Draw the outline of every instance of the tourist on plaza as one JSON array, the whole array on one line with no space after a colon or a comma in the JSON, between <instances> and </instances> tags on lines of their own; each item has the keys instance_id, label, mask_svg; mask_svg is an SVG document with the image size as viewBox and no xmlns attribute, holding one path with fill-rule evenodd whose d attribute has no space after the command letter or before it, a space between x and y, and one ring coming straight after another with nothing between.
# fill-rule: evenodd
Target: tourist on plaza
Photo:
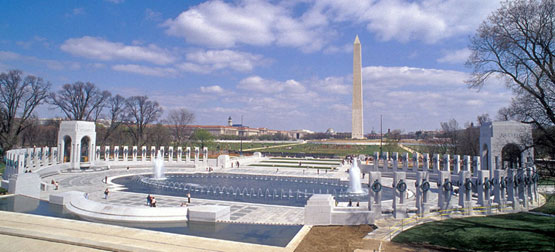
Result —
<instances>
[{"instance_id":1,"label":"tourist on plaza","mask_svg":"<svg viewBox=\"0 0 555 252\"><path fill-rule=\"evenodd\" d=\"M147 205L149 205L150 207L152 199L150 194L148 194L146 199L147 201Z\"/></svg>"},{"instance_id":2,"label":"tourist on plaza","mask_svg":"<svg viewBox=\"0 0 555 252\"><path fill-rule=\"evenodd\" d=\"M156 201L155 197L152 197L151 203L151 207L156 207Z\"/></svg>"},{"instance_id":3,"label":"tourist on plaza","mask_svg":"<svg viewBox=\"0 0 555 252\"><path fill-rule=\"evenodd\" d=\"M359 207L360 206L360 202L358 200L356 206Z\"/></svg>"},{"instance_id":4,"label":"tourist on plaza","mask_svg":"<svg viewBox=\"0 0 555 252\"><path fill-rule=\"evenodd\" d=\"M105 197L103 198L106 199L108 198L109 190L107 187L104 192Z\"/></svg>"},{"instance_id":5,"label":"tourist on plaza","mask_svg":"<svg viewBox=\"0 0 555 252\"><path fill-rule=\"evenodd\" d=\"M107 184L108 177L106 175L105 178L104 182Z\"/></svg>"},{"instance_id":6,"label":"tourist on plaza","mask_svg":"<svg viewBox=\"0 0 555 252\"><path fill-rule=\"evenodd\" d=\"M191 195L189 191L187 194L187 197L188 201L186 202L191 203Z\"/></svg>"},{"instance_id":7,"label":"tourist on plaza","mask_svg":"<svg viewBox=\"0 0 555 252\"><path fill-rule=\"evenodd\" d=\"M352 207L352 200L350 199L349 198L348 207Z\"/></svg>"}]
</instances>

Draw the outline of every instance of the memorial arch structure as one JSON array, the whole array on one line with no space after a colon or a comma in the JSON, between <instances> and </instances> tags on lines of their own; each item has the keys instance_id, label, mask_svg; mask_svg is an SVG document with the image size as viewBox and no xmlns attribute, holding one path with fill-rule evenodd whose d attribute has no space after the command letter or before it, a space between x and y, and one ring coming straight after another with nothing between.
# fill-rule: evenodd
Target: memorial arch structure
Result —
<instances>
[{"instance_id":1,"label":"memorial arch structure","mask_svg":"<svg viewBox=\"0 0 555 252\"><path fill-rule=\"evenodd\" d=\"M59 128L58 137L58 149L60 152L58 158L60 163L68 163L72 169L79 169L83 166L89 166L95 162L95 156L94 154L96 137L95 126L94 122L78 121L62 121Z\"/></svg>"},{"instance_id":2,"label":"memorial arch structure","mask_svg":"<svg viewBox=\"0 0 555 252\"><path fill-rule=\"evenodd\" d=\"M533 159L533 151L532 144L533 142L531 125L513 121L500 121L498 122L491 122L483 124L480 128L480 153L482 170L490 170L490 172L496 169L505 169L509 168L523 167L528 158Z\"/></svg>"}]
</instances>

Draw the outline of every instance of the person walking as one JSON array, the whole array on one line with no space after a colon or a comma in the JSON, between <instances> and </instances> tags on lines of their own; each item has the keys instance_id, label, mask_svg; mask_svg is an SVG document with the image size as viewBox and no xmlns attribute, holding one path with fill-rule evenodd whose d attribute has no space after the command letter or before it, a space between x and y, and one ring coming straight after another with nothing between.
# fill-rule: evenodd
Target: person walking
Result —
<instances>
[{"instance_id":1,"label":"person walking","mask_svg":"<svg viewBox=\"0 0 555 252\"><path fill-rule=\"evenodd\" d=\"M190 204L191 202L191 195L189 191L187 194L188 203Z\"/></svg>"},{"instance_id":2,"label":"person walking","mask_svg":"<svg viewBox=\"0 0 555 252\"><path fill-rule=\"evenodd\" d=\"M151 204L152 199L150 194L148 194L146 199L147 201L147 205L150 206Z\"/></svg>"},{"instance_id":3,"label":"person walking","mask_svg":"<svg viewBox=\"0 0 555 252\"><path fill-rule=\"evenodd\" d=\"M106 199L107 199L109 194L110 193L108 188L106 188L104 192L105 197L103 198Z\"/></svg>"}]
</instances>

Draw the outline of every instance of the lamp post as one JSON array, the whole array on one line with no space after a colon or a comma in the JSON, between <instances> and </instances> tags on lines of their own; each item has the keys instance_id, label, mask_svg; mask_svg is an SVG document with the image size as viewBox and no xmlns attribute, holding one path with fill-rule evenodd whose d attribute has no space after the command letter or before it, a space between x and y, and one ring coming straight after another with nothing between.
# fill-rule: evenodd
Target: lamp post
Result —
<instances>
[{"instance_id":1,"label":"lamp post","mask_svg":"<svg viewBox=\"0 0 555 252\"><path fill-rule=\"evenodd\" d=\"M240 156L243 156L243 136L244 132L243 121L243 115L241 115L241 126L242 134L240 130Z\"/></svg>"}]
</instances>

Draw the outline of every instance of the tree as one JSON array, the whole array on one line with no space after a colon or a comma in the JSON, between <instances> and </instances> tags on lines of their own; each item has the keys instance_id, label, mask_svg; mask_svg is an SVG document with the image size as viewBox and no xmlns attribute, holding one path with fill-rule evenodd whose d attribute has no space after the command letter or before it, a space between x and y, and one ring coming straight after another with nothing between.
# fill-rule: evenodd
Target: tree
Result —
<instances>
[{"instance_id":1,"label":"tree","mask_svg":"<svg viewBox=\"0 0 555 252\"><path fill-rule=\"evenodd\" d=\"M162 107L157 103L159 102L149 100L147 96L133 96L128 98L125 102L125 117L127 121L127 124L129 131L133 138L134 145L141 146L144 142L145 130L148 124L155 122L159 118L163 111Z\"/></svg>"},{"instance_id":2,"label":"tree","mask_svg":"<svg viewBox=\"0 0 555 252\"><path fill-rule=\"evenodd\" d=\"M61 109L68 119L73 120L77 120L96 121L99 117L106 102L111 96L110 92L106 91L102 91L94 84L89 82L85 83L81 82L76 82L72 84L65 84L57 93L53 92L50 95L50 103Z\"/></svg>"},{"instance_id":3,"label":"tree","mask_svg":"<svg viewBox=\"0 0 555 252\"><path fill-rule=\"evenodd\" d=\"M213 136L207 130L201 129L196 129L192 135L191 138L193 140L201 143L201 149L203 149L204 148L206 143L210 142L213 138Z\"/></svg>"},{"instance_id":4,"label":"tree","mask_svg":"<svg viewBox=\"0 0 555 252\"><path fill-rule=\"evenodd\" d=\"M30 125L27 121L32 115L37 106L44 102L48 95L48 91L51 85L49 82L46 82L41 78L30 75L23 77L23 73L19 70L11 70L6 73L0 73L0 147L3 151L11 149L17 143L19 135Z\"/></svg>"},{"instance_id":5,"label":"tree","mask_svg":"<svg viewBox=\"0 0 555 252\"><path fill-rule=\"evenodd\" d=\"M124 112L126 101L124 97L120 95L116 95L108 99L106 107L110 110L108 116L110 120L110 126L104 130L101 140L101 144L104 145L109 137L122 125L123 121L125 115Z\"/></svg>"},{"instance_id":6,"label":"tree","mask_svg":"<svg viewBox=\"0 0 555 252\"><path fill-rule=\"evenodd\" d=\"M472 77L468 81L470 88L479 88L483 86L488 78L494 75L499 75L506 78L508 87L516 94L509 108L500 110L499 115L501 119L516 119L524 123L531 124L545 135L546 143L550 148L555 149L555 136L552 131L555 126L555 68L554 61L555 47L553 38L555 26L555 0L516 0L503 3L501 8L492 13L481 25L471 40L470 47L472 53L466 65L473 67Z\"/></svg>"},{"instance_id":7,"label":"tree","mask_svg":"<svg viewBox=\"0 0 555 252\"><path fill-rule=\"evenodd\" d=\"M484 113L486 114L478 115L477 118L478 126L481 126L486 123L491 122L491 120L488 113Z\"/></svg>"},{"instance_id":8,"label":"tree","mask_svg":"<svg viewBox=\"0 0 555 252\"><path fill-rule=\"evenodd\" d=\"M171 110L168 114L166 121L168 123L174 138L174 140L178 145L182 145L185 141L191 135L191 130L185 127L194 121L194 114L186 109L184 108L177 109Z\"/></svg>"}]
</instances>

